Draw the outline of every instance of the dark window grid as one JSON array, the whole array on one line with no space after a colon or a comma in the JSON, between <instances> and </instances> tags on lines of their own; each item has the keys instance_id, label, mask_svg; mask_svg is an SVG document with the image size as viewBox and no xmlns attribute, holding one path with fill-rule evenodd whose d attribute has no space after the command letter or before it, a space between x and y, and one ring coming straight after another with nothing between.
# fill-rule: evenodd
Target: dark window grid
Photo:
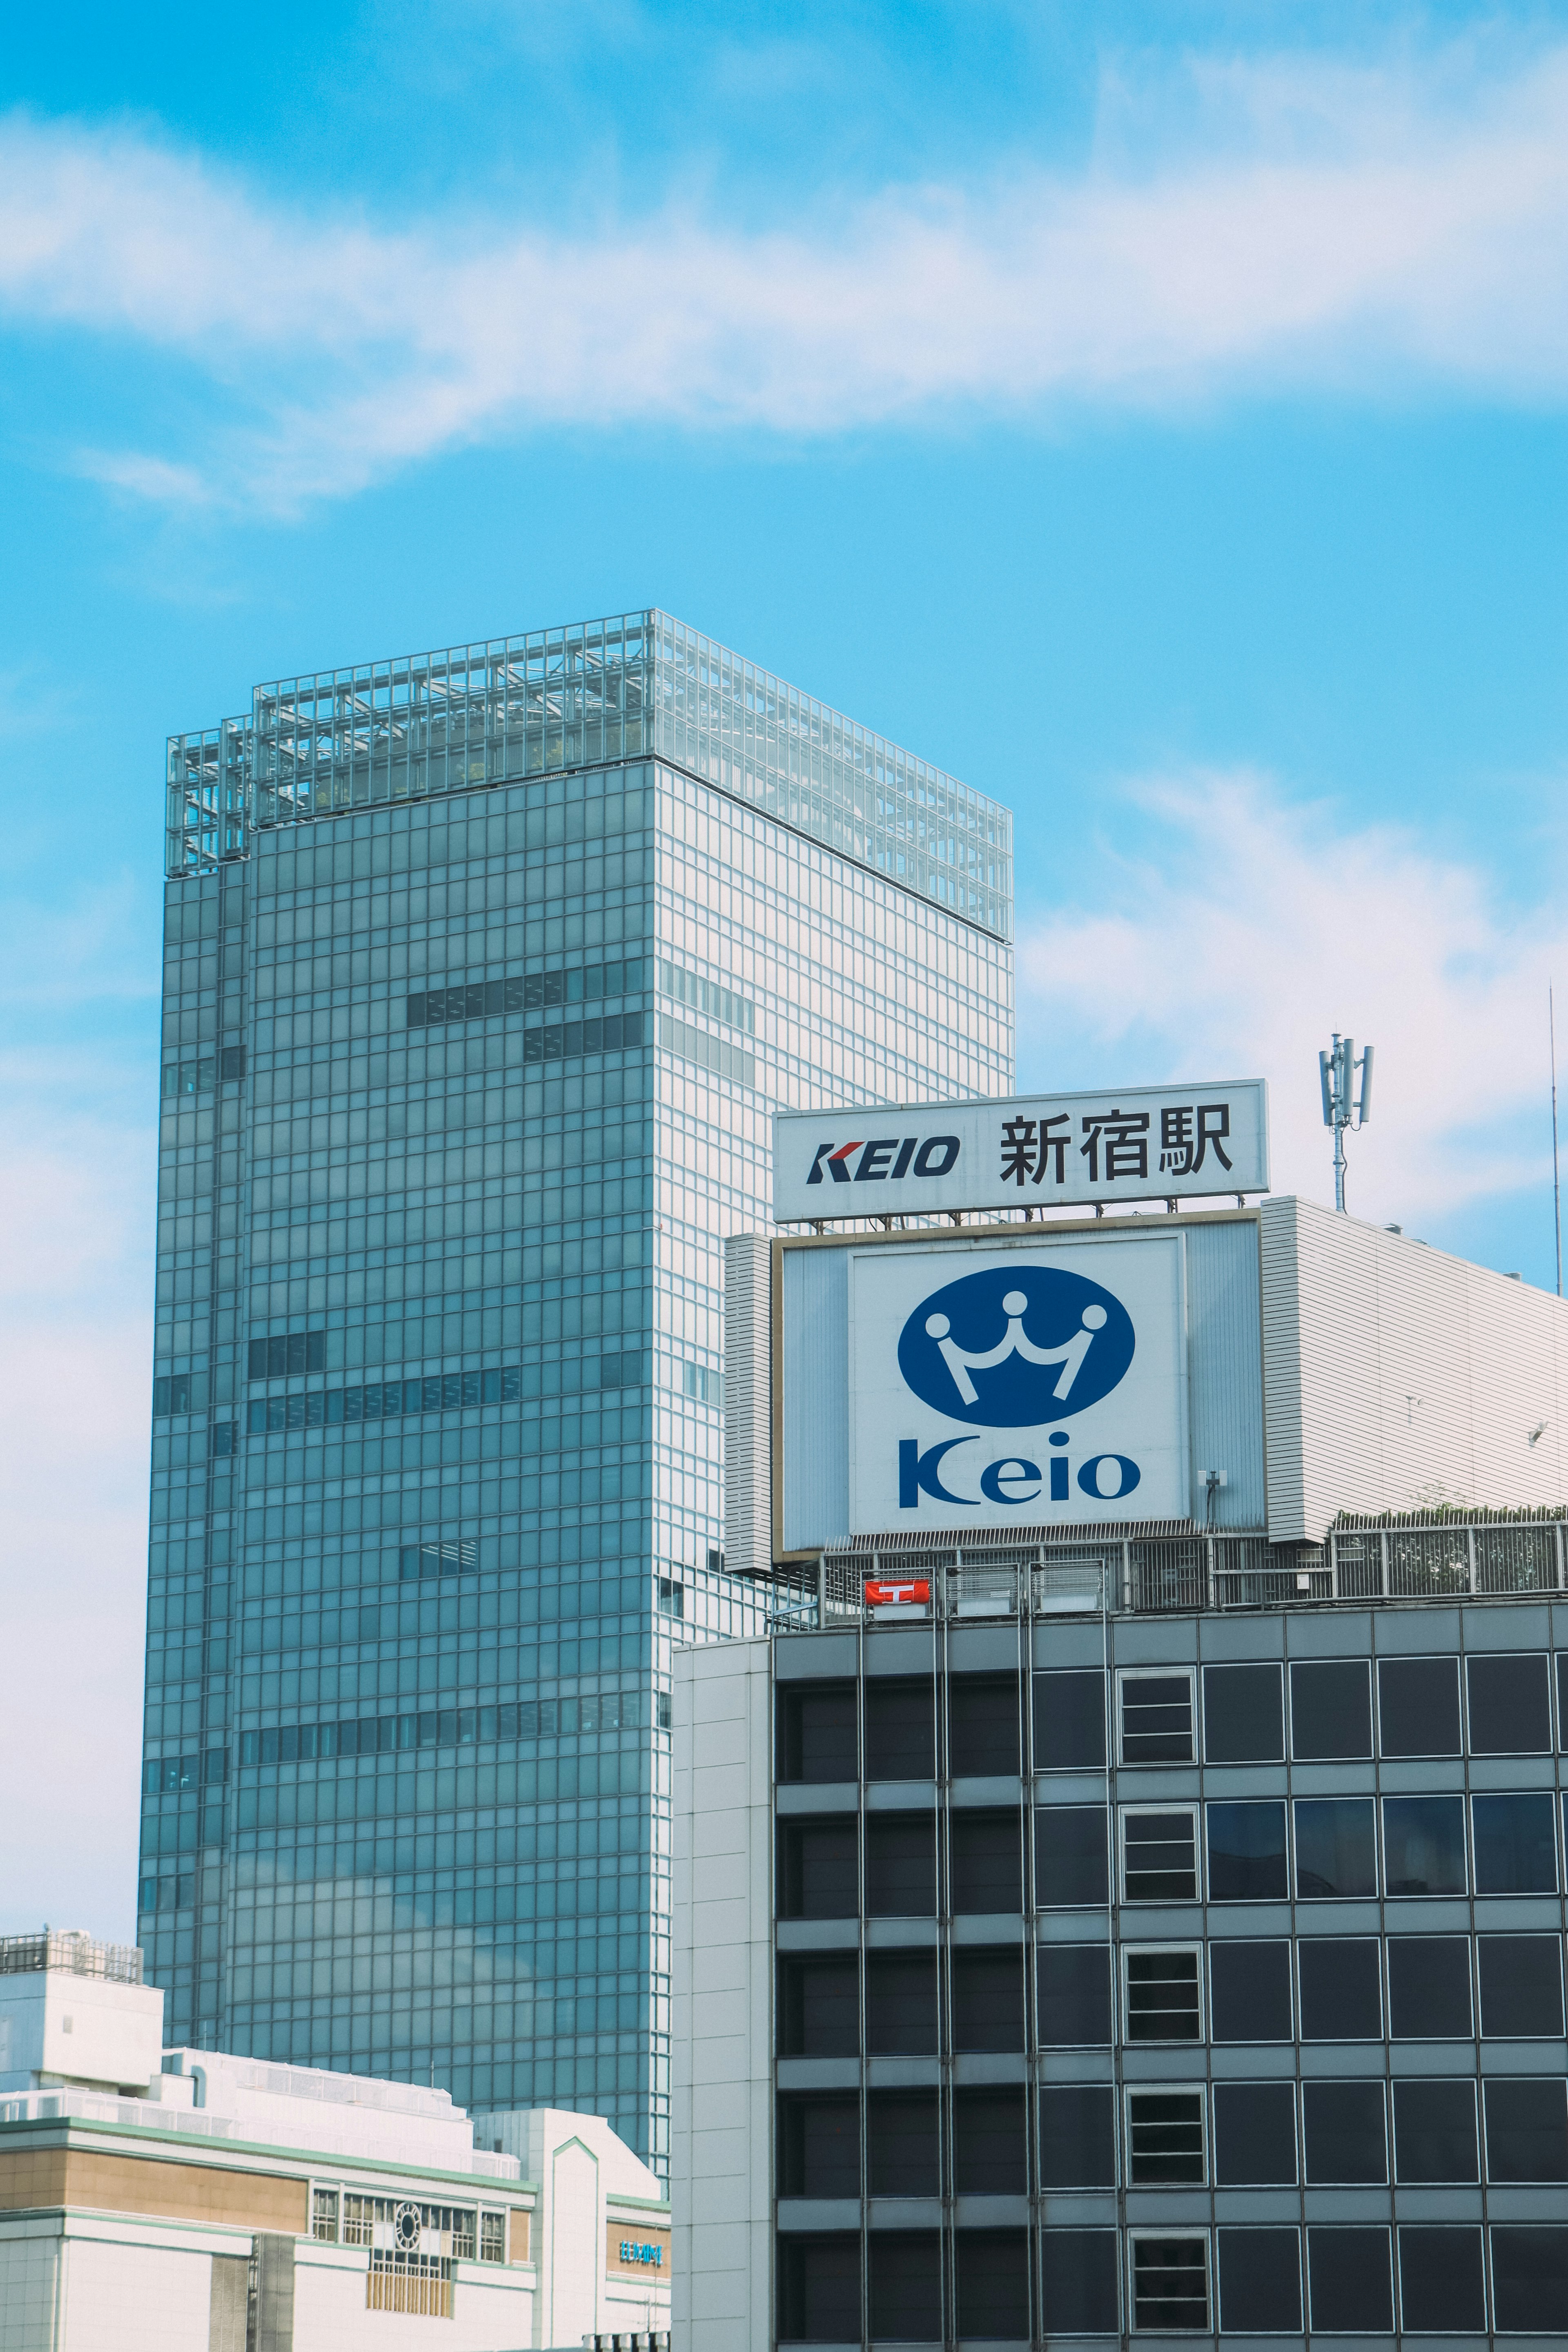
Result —
<instances>
[{"instance_id":1,"label":"dark window grid","mask_svg":"<svg viewBox=\"0 0 1568 2352\"><path fill-rule=\"evenodd\" d=\"M1379 1894L1376 1847L1376 1804L1373 1796L1292 1799L1295 1878L1298 1901L1373 1899Z\"/></svg>"},{"instance_id":2,"label":"dark window grid","mask_svg":"<svg viewBox=\"0 0 1568 2352\"><path fill-rule=\"evenodd\" d=\"M1379 1756L1390 1759L1461 1756L1464 1745L1460 1698L1460 1656L1454 1654L1433 1656L1379 1656L1376 1679Z\"/></svg>"},{"instance_id":3,"label":"dark window grid","mask_svg":"<svg viewBox=\"0 0 1568 2352\"><path fill-rule=\"evenodd\" d=\"M1211 2167L1215 2187L1298 2187L1302 2181L1299 2085L1295 2075L1254 2080L1212 2079L1209 2084Z\"/></svg>"},{"instance_id":4,"label":"dark window grid","mask_svg":"<svg viewBox=\"0 0 1568 2352\"><path fill-rule=\"evenodd\" d=\"M1205 2085L1162 2084L1130 2086L1124 2092L1124 2140L1128 2185L1137 2187L1204 2186L1207 2180L1208 2160Z\"/></svg>"},{"instance_id":5,"label":"dark window grid","mask_svg":"<svg viewBox=\"0 0 1568 2352\"><path fill-rule=\"evenodd\" d=\"M1559 1883L1556 1824L1558 1806L1552 1790L1476 1791L1470 1801L1475 1883L1477 1895L1558 1894Z\"/></svg>"},{"instance_id":6,"label":"dark window grid","mask_svg":"<svg viewBox=\"0 0 1568 2352\"><path fill-rule=\"evenodd\" d=\"M1290 1753L1294 1761L1365 1760L1373 1755L1371 1662L1365 1659L1292 1659L1289 1671Z\"/></svg>"},{"instance_id":7,"label":"dark window grid","mask_svg":"<svg viewBox=\"0 0 1568 2352\"><path fill-rule=\"evenodd\" d=\"M1381 1803L1384 1886L1388 1898L1467 1896L1469 1891L1463 1796L1454 1793L1384 1795Z\"/></svg>"},{"instance_id":8,"label":"dark window grid","mask_svg":"<svg viewBox=\"0 0 1568 2352\"><path fill-rule=\"evenodd\" d=\"M1125 1945L1121 1945L1121 2038L1124 2044L1169 2043L1200 2044L1205 2040L1202 1977L1202 1948L1194 1944Z\"/></svg>"},{"instance_id":9,"label":"dark window grid","mask_svg":"<svg viewBox=\"0 0 1568 2352\"><path fill-rule=\"evenodd\" d=\"M521 1394L521 1373L516 1365L367 1384L353 1388L299 1391L249 1400L247 1428L251 1434L352 1425L516 1401Z\"/></svg>"},{"instance_id":10,"label":"dark window grid","mask_svg":"<svg viewBox=\"0 0 1568 2352\"><path fill-rule=\"evenodd\" d=\"M1164 1808L1132 1806L1121 1808L1121 1897L1124 1904L1194 1901L1198 1898L1197 1808L1195 1804Z\"/></svg>"},{"instance_id":11,"label":"dark window grid","mask_svg":"<svg viewBox=\"0 0 1568 2352\"><path fill-rule=\"evenodd\" d=\"M1562 2076L1492 2076L1485 2077L1482 2087L1486 2176L1489 2185L1562 2184L1568 2179L1568 2088Z\"/></svg>"},{"instance_id":12,"label":"dark window grid","mask_svg":"<svg viewBox=\"0 0 1568 2352\"><path fill-rule=\"evenodd\" d=\"M1468 1750L1473 1755L1550 1754L1552 1747L1550 1660L1547 1653L1477 1653L1468 1654L1466 1681Z\"/></svg>"},{"instance_id":13,"label":"dark window grid","mask_svg":"<svg viewBox=\"0 0 1568 2352\"><path fill-rule=\"evenodd\" d=\"M1208 1902L1255 1901L1289 1901L1290 1886L1287 1800L1281 1799L1210 1801L1205 1806L1206 1891Z\"/></svg>"},{"instance_id":14,"label":"dark window grid","mask_svg":"<svg viewBox=\"0 0 1568 2352\"><path fill-rule=\"evenodd\" d=\"M1194 1669L1171 1670L1121 1670L1117 1677L1118 1752L1121 1764L1133 1766L1161 1763L1193 1763L1195 1759Z\"/></svg>"},{"instance_id":15,"label":"dark window grid","mask_svg":"<svg viewBox=\"0 0 1568 2352\"><path fill-rule=\"evenodd\" d=\"M1394 2076L1392 2084L1392 2115L1394 2176L1400 2186L1470 2185L1480 2180L1476 2081L1473 2076Z\"/></svg>"},{"instance_id":16,"label":"dark window grid","mask_svg":"<svg viewBox=\"0 0 1568 2352\"><path fill-rule=\"evenodd\" d=\"M1173 2332L1187 2334L1207 2334L1210 2326L1209 2242L1207 2231L1163 2231L1137 2230L1128 2232L1129 2284L1133 2328L1136 2333Z\"/></svg>"},{"instance_id":17,"label":"dark window grid","mask_svg":"<svg viewBox=\"0 0 1568 2352\"><path fill-rule=\"evenodd\" d=\"M1204 1751L1205 1763L1219 1764L1283 1761L1284 1752L1283 1666L1279 1660L1205 1664L1203 1671Z\"/></svg>"}]
</instances>

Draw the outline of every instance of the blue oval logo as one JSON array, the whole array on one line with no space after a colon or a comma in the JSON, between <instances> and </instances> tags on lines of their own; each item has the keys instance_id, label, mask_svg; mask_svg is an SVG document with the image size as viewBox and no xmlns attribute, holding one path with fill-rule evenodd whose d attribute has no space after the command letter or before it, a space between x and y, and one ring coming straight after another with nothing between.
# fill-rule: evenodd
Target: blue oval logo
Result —
<instances>
[{"instance_id":1,"label":"blue oval logo","mask_svg":"<svg viewBox=\"0 0 1568 2352\"><path fill-rule=\"evenodd\" d=\"M1118 1298L1086 1276L1059 1268L1025 1265L964 1276L927 1297L910 1314L900 1334L897 1359L905 1382L922 1402L952 1419L988 1427L1030 1427L1063 1420L1099 1402L1121 1381L1132 1360L1136 1342L1132 1320Z\"/></svg>"}]
</instances>

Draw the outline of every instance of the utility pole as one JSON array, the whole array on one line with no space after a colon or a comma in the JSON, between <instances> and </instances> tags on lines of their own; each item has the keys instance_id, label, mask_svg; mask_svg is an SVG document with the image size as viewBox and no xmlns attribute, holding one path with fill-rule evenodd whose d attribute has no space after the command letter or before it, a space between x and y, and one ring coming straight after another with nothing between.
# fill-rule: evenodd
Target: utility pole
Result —
<instances>
[{"instance_id":1,"label":"utility pole","mask_svg":"<svg viewBox=\"0 0 1568 2352\"><path fill-rule=\"evenodd\" d=\"M1333 1129L1336 1211L1345 1213L1345 1131L1363 1126L1369 1118L1374 1048L1366 1046L1359 1059L1356 1055L1353 1038L1334 1033L1331 1049L1320 1052L1320 1069L1324 1125ZM1359 1070L1361 1082L1358 1097L1354 1081Z\"/></svg>"}]
</instances>

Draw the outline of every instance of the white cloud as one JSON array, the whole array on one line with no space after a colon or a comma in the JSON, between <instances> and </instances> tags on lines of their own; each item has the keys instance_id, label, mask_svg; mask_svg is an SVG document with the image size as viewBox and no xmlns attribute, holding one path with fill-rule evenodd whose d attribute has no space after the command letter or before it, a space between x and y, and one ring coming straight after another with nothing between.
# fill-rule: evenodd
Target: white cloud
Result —
<instances>
[{"instance_id":1,"label":"white cloud","mask_svg":"<svg viewBox=\"0 0 1568 2352\"><path fill-rule=\"evenodd\" d=\"M1349 1145L1352 1211L1407 1224L1549 1179L1547 982L1554 971L1568 1000L1568 930L1542 877L1540 914L1503 907L1481 871L1433 855L1403 830L1344 827L1327 810L1293 805L1256 774L1188 772L1131 791L1156 846L1131 861L1102 846L1093 874L1098 912L1082 904L1030 924L1019 937L1020 1084L1031 1086L1260 1076L1270 1081L1274 1187L1332 1200L1331 1142L1321 1124L1316 1056L1336 1028L1376 1047L1373 1120Z\"/></svg>"},{"instance_id":2,"label":"white cloud","mask_svg":"<svg viewBox=\"0 0 1568 2352\"><path fill-rule=\"evenodd\" d=\"M1059 401L1183 403L1241 387L1436 382L1494 397L1558 400L1568 382L1568 48L1489 74L1467 50L1422 67L1199 66L1182 88L1113 96L1097 157L1075 177L1017 167L984 186L902 186L834 211L819 204L809 228L745 230L681 209L570 237L519 224L430 219L398 229L287 208L204 161L125 133L12 116L0 131L0 303L16 317L139 339L186 357L235 404L226 434L203 452L95 452L80 465L127 491L179 504L241 496L284 509L315 495L345 492L442 447L542 423L658 423L812 434L974 407L1026 414Z\"/></svg>"}]
</instances>

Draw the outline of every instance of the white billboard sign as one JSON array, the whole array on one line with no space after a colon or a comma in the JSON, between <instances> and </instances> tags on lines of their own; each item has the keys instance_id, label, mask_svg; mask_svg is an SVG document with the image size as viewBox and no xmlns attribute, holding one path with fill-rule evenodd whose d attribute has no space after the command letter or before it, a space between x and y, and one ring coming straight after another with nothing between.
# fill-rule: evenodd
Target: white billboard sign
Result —
<instances>
[{"instance_id":1,"label":"white billboard sign","mask_svg":"<svg viewBox=\"0 0 1568 2352\"><path fill-rule=\"evenodd\" d=\"M774 1220L778 1223L1053 1206L1108 1207L1150 1199L1262 1192L1269 1188L1267 1082L1255 1080L922 1106L779 1112L774 1118Z\"/></svg>"},{"instance_id":2,"label":"white billboard sign","mask_svg":"<svg viewBox=\"0 0 1568 2352\"><path fill-rule=\"evenodd\" d=\"M851 1533L1187 1517L1189 1504L1184 1254L1179 1237L1127 1234L1090 1241L982 1249L959 1242L853 1251L849 1284L849 1520Z\"/></svg>"}]
</instances>

